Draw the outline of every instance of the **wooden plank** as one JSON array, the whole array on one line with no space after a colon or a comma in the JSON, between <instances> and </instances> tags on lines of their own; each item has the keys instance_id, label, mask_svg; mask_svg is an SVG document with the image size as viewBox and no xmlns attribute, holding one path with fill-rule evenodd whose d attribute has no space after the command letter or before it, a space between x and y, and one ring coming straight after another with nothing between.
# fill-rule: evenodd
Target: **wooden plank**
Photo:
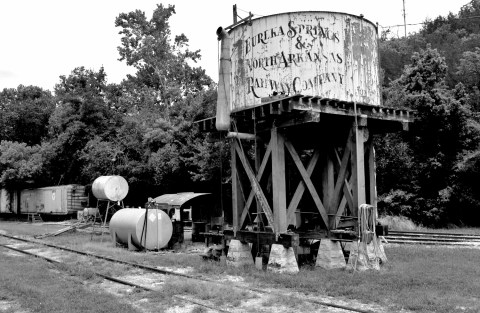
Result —
<instances>
[{"instance_id":1,"label":"wooden plank","mask_svg":"<svg viewBox=\"0 0 480 313\"><path fill-rule=\"evenodd\" d=\"M271 227L274 227L274 222L273 215L272 211L264 194L259 183L256 178L250 165L243 152L237 143L234 147L246 173L248 177L251 184L252 190L254 191L255 195L259 201L264 212L266 216L268 222Z\"/></svg>"},{"instance_id":2,"label":"wooden plank","mask_svg":"<svg viewBox=\"0 0 480 313\"><path fill-rule=\"evenodd\" d=\"M260 169L263 163L265 163L265 167L268 160L268 158L264 161L262 156L263 154L263 145L258 143L256 139L254 143L255 145L255 167L256 177L259 183L261 182L262 175L259 175ZM257 224L262 226L265 225L264 221L263 220L261 204L257 198L256 203L256 211L257 215L256 218L258 219ZM256 125L254 128L256 134ZM269 146L270 148L270 143L267 147L267 150ZM249 210L250 208L246 209ZM253 122L256 123L256 121ZM262 173L263 175L263 170Z\"/></svg>"},{"instance_id":3,"label":"wooden plank","mask_svg":"<svg viewBox=\"0 0 480 313\"><path fill-rule=\"evenodd\" d=\"M239 219L239 208L243 207L240 186L241 183L238 178L237 160L236 153L237 145L238 145L236 140L232 138L231 147L231 166L232 188L232 215L233 219L232 220L234 232L240 230Z\"/></svg>"},{"instance_id":4,"label":"wooden plank","mask_svg":"<svg viewBox=\"0 0 480 313\"><path fill-rule=\"evenodd\" d=\"M244 242L255 244L259 243L261 245L270 245L274 243L282 244L286 247L295 247L299 246L299 235L295 233L287 233L277 234L270 232L262 232L248 231L244 230L236 232L236 235L230 230L224 230L223 234L226 240L237 239Z\"/></svg>"},{"instance_id":5,"label":"wooden plank","mask_svg":"<svg viewBox=\"0 0 480 313\"><path fill-rule=\"evenodd\" d=\"M359 205L366 203L365 180L364 152L364 128L353 125L352 129L354 134L351 139L352 159L351 157L352 179L353 201L352 216L358 216L358 209Z\"/></svg>"},{"instance_id":6,"label":"wooden plank","mask_svg":"<svg viewBox=\"0 0 480 313\"><path fill-rule=\"evenodd\" d=\"M344 196L341 201L335 216L334 228L336 228L339 223L340 219L340 217L344 214L346 206L347 206L353 209L353 197L352 193L351 184L347 181L345 181L344 190Z\"/></svg>"},{"instance_id":7,"label":"wooden plank","mask_svg":"<svg viewBox=\"0 0 480 313\"><path fill-rule=\"evenodd\" d=\"M336 214L336 208L331 207L331 200L333 196L335 183L334 176L334 164L329 152L330 149L332 149L330 143L328 143L324 152L324 158L325 162L322 174L322 181L323 203L325 204L326 210L329 215L329 225L332 226L332 219L330 214Z\"/></svg>"},{"instance_id":8,"label":"wooden plank","mask_svg":"<svg viewBox=\"0 0 480 313\"><path fill-rule=\"evenodd\" d=\"M351 139L354 135L352 131L351 131L348 137L344 150L338 173L333 195L331 199L331 204L332 210L337 210L341 197L341 193L343 190L343 186L345 182L345 179L347 171L347 167L351 158L351 147L350 143L352 139Z\"/></svg>"},{"instance_id":9,"label":"wooden plank","mask_svg":"<svg viewBox=\"0 0 480 313\"><path fill-rule=\"evenodd\" d=\"M377 205L377 201L376 180L376 175L375 156L375 152L372 138L370 138L370 139L366 145L366 155L368 162L368 178L369 184L368 188L369 194L369 204L375 207L376 209Z\"/></svg>"},{"instance_id":10,"label":"wooden plank","mask_svg":"<svg viewBox=\"0 0 480 313\"><path fill-rule=\"evenodd\" d=\"M292 116L289 117L288 120L284 121L279 124L276 125L281 128L304 124L307 123L316 123L320 122L321 113L317 112L309 111L304 111L300 113L302 114L296 114Z\"/></svg>"},{"instance_id":11,"label":"wooden plank","mask_svg":"<svg viewBox=\"0 0 480 313\"><path fill-rule=\"evenodd\" d=\"M272 149L272 145L271 141L270 141L262 161L258 170L256 178L258 182L260 182L266 168L266 166L270 157ZM243 209L242 215L241 215L239 223L240 227L243 227L243 224L248 213L251 205L255 196L255 192L252 187L252 189L250 192L249 196ZM257 213L258 213L262 212L261 203L257 200Z\"/></svg>"},{"instance_id":12,"label":"wooden plank","mask_svg":"<svg viewBox=\"0 0 480 313\"><path fill-rule=\"evenodd\" d=\"M328 219L328 215L322 202L313 184L298 155L296 151L291 143L285 140L285 146L289 152L301 175L304 181L306 186L309 191L320 214L327 229L329 228Z\"/></svg>"},{"instance_id":13,"label":"wooden plank","mask_svg":"<svg viewBox=\"0 0 480 313\"><path fill-rule=\"evenodd\" d=\"M276 229L276 233L283 233L287 231L287 215L286 192L285 162L285 153L284 149L285 145L285 140L282 134L279 133L277 128L275 126L271 131L272 153L272 186L273 206L274 218Z\"/></svg>"},{"instance_id":14,"label":"wooden plank","mask_svg":"<svg viewBox=\"0 0 480 313\"><path fill-rule=\"evenodd\" d=\"M353 208L353 198L351 184L349 177L348 179L349 173L348 169L347 167L347 172L345 176L343 188L343 197L337 210L333 214L337 215L336 216L336 221L333 225L338 225L339 216L341 216L345 210L345 205L348 205L348 207ZM335 149L333 150L335 163L336 168L340 168L340 161L341 163L340 157L337 150Z\"/></svg>"},{"instance_id":15,"label":"wooden plank","mask_svg":"<svg viewBox=\"0 0 480 313\"><path fill-rule=\"evenodd\" d=\"M291 200L287 210L287 219L289 223L295 225L295 218L294 213L296 210L305 190L305 182L301 179ZM309 162L307 166L307 173L310 177L312 175L315 168L319 159L320 154L320 150L316 149Z\"/></svg>"}]
</instances>

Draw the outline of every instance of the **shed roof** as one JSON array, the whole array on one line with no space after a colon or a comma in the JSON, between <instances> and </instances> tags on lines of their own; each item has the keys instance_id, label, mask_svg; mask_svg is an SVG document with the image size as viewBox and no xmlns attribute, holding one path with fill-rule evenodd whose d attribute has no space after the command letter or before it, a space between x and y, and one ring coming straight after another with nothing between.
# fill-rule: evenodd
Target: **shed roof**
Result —
<instances>
[{"instance_id":1,"label":"shed roof","mask_svg":"<svg viewBox=\"0 0 480 313\"><path fill-rule=\"evenodd\" d=\"M190 200L197 197L202 196L209 195L212 193L202 193L186 192L182 192L184 193L170 194L165 194L155 198L152 201L156 203L163 204L167 204L173 206L181 206Z\"/></svg>"}]
</instances>

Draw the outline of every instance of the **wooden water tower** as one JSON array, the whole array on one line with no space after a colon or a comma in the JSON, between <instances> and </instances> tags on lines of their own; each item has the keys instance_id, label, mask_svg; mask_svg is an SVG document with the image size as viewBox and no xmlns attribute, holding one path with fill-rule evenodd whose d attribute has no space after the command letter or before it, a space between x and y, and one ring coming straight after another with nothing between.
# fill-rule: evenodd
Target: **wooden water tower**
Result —
<instances>
[{"instance_id":1,"label":"wooden water tower","mask_svg":"<svg viewBox=\"0 0 480 313\"><path fill-rule=\"evenodd\" d=\"M298 255L304 252L310 240L326 238L338 240L353 238L358 234L358 208L362 204L376 205L375 159L373 141L374 134L405 130L414 118L412 111L382 107L380 96L377 26L362 17L342 13L322 12L294 12L263 17L256 19L247 18L217 32L222 43L217 110L217 117L198 121L202 131L221 133L231 144L232 200L232 228L223 230L226 239L234 238L260 246L275 243L293 247Z\"/></svg>"}]
</instances>

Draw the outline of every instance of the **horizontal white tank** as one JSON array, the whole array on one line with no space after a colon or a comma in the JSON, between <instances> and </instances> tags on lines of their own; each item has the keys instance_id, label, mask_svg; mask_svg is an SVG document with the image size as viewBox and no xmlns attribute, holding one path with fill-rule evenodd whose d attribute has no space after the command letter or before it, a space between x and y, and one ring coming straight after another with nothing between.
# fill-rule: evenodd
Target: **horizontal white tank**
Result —
<instances>
[{"instance_id":1,"label":"horizontal white tank","mask_svg":"<svg viewBox=\"0 0 480 313\"><path fill-rule=\"evenodd\" d=\"M170 219L166 213L160 210L152 209L148 210L148 213L146 227L146 233L144 229L145 217L146 209L134 209L126 208L118 211L113 215L110 221L109 228L114 240L121 243L130 245L133 244L140 248L144 248L148 250L154 250L166 247L172 235L173 227Z\"/></svg>"},{"instance_id":2,"label":"horizontal white tank","mask_svg":"<svg viewBox=\"0 0 480 313\"><path fill-rule=\"evenodd\" d=\"M119 176L101 176L94 180L92 187L92 191L94 195L97 199L115 201L120 201L124 199L128 193L129 187L127 181L123 177Z\"/></svg>"}]
</instances>

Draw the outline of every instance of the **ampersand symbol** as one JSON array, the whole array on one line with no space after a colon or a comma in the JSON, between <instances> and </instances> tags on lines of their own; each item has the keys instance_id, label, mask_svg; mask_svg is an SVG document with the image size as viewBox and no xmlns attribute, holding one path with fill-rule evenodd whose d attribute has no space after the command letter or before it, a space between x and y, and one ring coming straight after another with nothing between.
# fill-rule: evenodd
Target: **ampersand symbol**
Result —
<instances>
[{"instance_id":1,"label":"ampersand symbol","mask_svg":"<svg viewBox=\"0 0 480 313\"><path fill-rule=\"evenodd\" d=\"M295 46L297 49L301 49L306 48L306 44L302 42L302 36L298 36L297 39L297 44L296 42Z\"/></svg>"}]
</instances>

